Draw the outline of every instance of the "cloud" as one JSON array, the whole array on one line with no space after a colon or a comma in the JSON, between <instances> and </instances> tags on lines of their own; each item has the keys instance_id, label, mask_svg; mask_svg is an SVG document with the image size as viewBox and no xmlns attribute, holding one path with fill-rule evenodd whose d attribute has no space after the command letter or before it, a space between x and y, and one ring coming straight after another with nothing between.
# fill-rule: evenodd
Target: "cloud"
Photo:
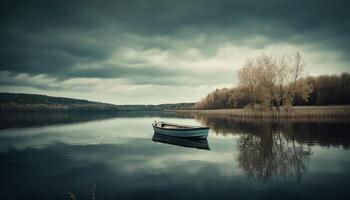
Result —
<instances>
[{"instance_id":1,"label":"cloud","mask_svg":"<svg viewBox=\"0 0 350 200\"><path fill-rule=\"evenodd\" d=\"M2 81L2 89L11 87L14 92L19 87L31 87L38 91L66 90L70 94L75 86L66 87L60 84L74 80L89 80L85 83L97 81L123 80L128 87L160 86L201 88L207 86L235 84L237 80L234 75L246 58L265 53L275 54L280 53L290 54L300 51L305 58L310 74L335 73L349 71L350 53L350 15L348 11L350 5L349 1L319 1L313 0L301 1L281 0L283 1L269 0L262 2L257 0L243 1L218 0L188 1L153 0L146 2L133 0L129 1L62 1L58 2L36 1L2 1L0 8L0 70L7 79ZM49 83L45 83L44 79L48 79Z\"/></svg>"}]
</instances>

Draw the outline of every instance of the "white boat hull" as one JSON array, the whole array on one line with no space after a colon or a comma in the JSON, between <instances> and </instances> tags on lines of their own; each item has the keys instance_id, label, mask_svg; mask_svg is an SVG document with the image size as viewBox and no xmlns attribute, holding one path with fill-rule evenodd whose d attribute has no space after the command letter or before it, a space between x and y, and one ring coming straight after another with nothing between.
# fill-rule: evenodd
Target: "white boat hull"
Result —
<instances>
[{"instance_id":1,"label":"white boat hull","mask_svg":"<svg viewBox=\"0 0 350 200\"><path fill-rule=\"evenodd\" d=\"M153 126L154 132L160 134L175 137L195 138L201 138L206 139L208 136L209 131L209 127L190 128L182 129L171 129L158 127L153 124Z\"/></svg>"}]
</instances>

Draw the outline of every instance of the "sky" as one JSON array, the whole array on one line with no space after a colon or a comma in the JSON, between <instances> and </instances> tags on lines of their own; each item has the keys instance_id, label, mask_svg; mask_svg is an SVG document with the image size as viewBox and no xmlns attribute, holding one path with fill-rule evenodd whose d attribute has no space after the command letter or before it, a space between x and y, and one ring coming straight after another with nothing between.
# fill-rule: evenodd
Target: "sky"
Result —
<instances>
[{"instance_id":1,"label":"sky","mask_svg":"<svg viewBox=\"0 0 350 200\"><path fill-rule=\"evenodd\" d=\"M306 63L304 75L337 74L350 71L350 1L346 0L226 0L122 0L77 1L65 0L56 1L26 0L0 0L0 92L32 93L85 99L118 104L152 104L186 102L196 102L216 88L231 87L238 84L237 72L246 59L262 55L292 55L299 51Z\"/></svg>"}]
</instances>

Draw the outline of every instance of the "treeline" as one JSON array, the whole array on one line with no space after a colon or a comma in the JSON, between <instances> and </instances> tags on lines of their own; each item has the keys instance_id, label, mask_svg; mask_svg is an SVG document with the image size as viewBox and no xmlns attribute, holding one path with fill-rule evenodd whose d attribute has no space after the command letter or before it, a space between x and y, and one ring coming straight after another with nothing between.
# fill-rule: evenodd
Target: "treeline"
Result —
<instances>
[{"instance_id":1,"label":"treeline","mask_svg":"<svg viewBox=\"0 0 350 200\"><path fill-rule=\"evenodd\" d=\"M246 61L238 73L239 83L238 87L230 90L217 90L213 93L208 95L204 100L196 104L196 109L227 108L228 106L239 107L249 105L250 110L260 109L258 110L281 111L291 112L294 104L294 97L299 96L301 100L308 101L308 96L312 91L312 87L302 80L305 63L300 54L298 52L293 56L287 56L283 55L277 56L268 56L264 55L254 58L245 60ZM228 92L231 94L226 94Z\"/></svg>"},{"instance_id":2,"label":"treeline","mask_svg":"<svg viewBox=\"0 0 350 200\"><path fill-rule=\"evenodd\" d=\"M2 104L5 103L14 103L22 105L31 104L31 105L35 104L52 105L56 104L57 105L79 105L98 104L105 104L104 103L97 102L93 102L91 101L78 99L61 97L55 97L43 95L34 94L14 93L0 93L0 101Z\"/></svg>"},{"instance_id":3,"label":"treeline","mask_svg":"<svg viewBox=\"0 0 350 200\"><path fill-rule=\"evenodd\" d=\"M81 112L79 111L89 112L146 112L167 110L186 109L193 109L194 103L161 104L159 105L116 105L112 104L89 101L85 100L68 98L58 97L54 97L43 95L31 94L9 93L0 93L0 112L45 112L49 111L58 112L64 111L71 112Z\"/></svg>"},{"instance_id":4,"label":"treeline","mask_svg":"<svg viewBox=\"0 0 350 200\"><path fill-rule=\"evenodd\" d=\"M210 93L203 99L195 104L195 109L214 109L235 108L242 108L249 104L249 98L248 89L245 87L234 87L232 88L227 88L217 89L214 91Z\"/></svg>"},{"instance_id":5,"label":"treeline","mask_svg":"<svg viewBox=\"0 0 350 200\"><path fill-rule=\"evenodd\" d=\"M295 99L295 104L298 105L337 105L350 104L350 73L343 73L340 75L323 75L315 77L308 77L304 80L307 84L311 85L313 91L309 94L308 101L304 101L297 96Z\"/></svg>"},{"instance_id":6,"label":"treeline","mask_svg":"<svg viewBox=\"0 0 350 200\"><path fill-rule=\"evenodd\" d=\"M267 76L262 73L256 73L250 68L244 72L246 76L245 77L239 76L243 79L237 87L217 89L209 94L203 99L195 104L195 109L214 109L237 108L241 108L246 107L258 109L264 108L268 110L273 108L286 107L284 103L286 102L289 107L297 105L315 105L319 106L328 105L339 105L350 104L350 73L343 73L340 75L331 75L311 76L304 78L297 78L282 85L283 79L278 80L279 73L281 69L273 65L269 73L275 73L275 77ZM258 78L270 78L267 80L262 80L260 83ZM263 75L265 77L259 77L259 75ZM242 69L240 72L242 76ZM288 76L285 74L284 78Z\"/></svg>"}]
</instances>

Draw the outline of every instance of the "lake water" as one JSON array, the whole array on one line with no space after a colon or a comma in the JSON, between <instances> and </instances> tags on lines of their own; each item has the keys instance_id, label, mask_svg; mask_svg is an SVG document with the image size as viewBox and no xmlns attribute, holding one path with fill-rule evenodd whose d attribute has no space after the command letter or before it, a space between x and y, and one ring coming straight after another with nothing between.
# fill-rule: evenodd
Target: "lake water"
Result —
<instances>
[{"instance_id":1,"label":"lake water","mask_svg":"<svg viewBox=\"0 0 350 200\"><path fill-rule=\"evenodd\" d=\"M21 115L1 116L0 145L0 185L1 199L69 199L68 191L74 194L78 200L91 199L93 192L97 199L350 199L350 123L336 121L328 122L316 121L310 122L281 122L241 120L209 116L179 117L172 114L156 114L113 115L97 114L71 114ZM153 130L150 124L156 120L198 125L207 125L211 127L208 139L209 150L185 147L153 141Z\"/></svg>"}]
</instances>

